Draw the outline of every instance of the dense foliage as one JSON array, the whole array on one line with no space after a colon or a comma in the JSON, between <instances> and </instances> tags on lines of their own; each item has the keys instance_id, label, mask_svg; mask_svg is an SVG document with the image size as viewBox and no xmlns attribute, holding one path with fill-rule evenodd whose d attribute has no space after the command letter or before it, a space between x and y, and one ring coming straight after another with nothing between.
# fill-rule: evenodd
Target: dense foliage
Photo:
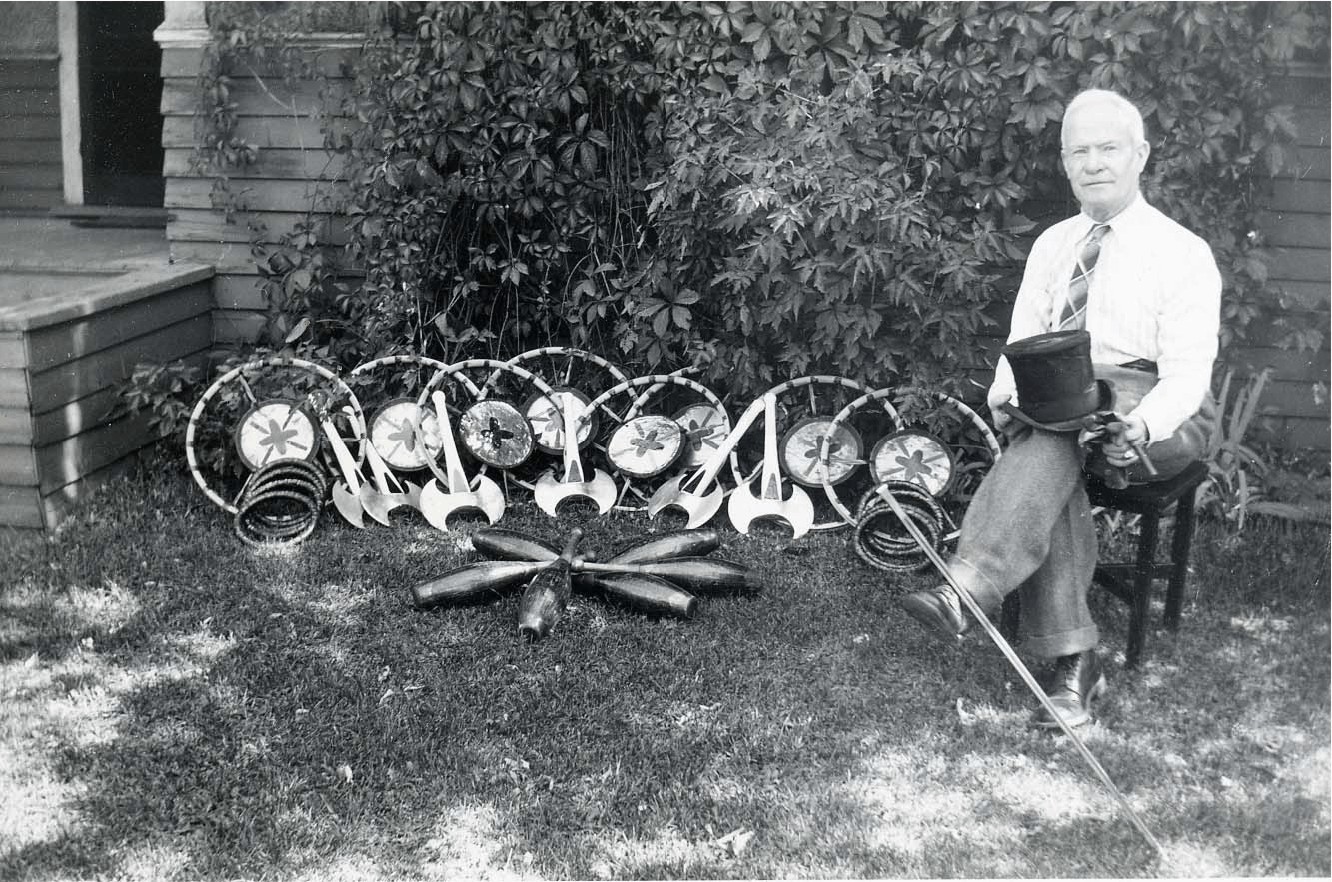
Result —
<instances>
[{"instance_id":1,"label":"dense foliage","mask_svg":"<svg viewBox=\"0 0 1332 882\"><path fill-rule=\"evenodd\" d=\"M555 341L597 349L639 366L694 361L738 389L752 390L792 375L822 371L885 382L954 382L960 365L976 364L975 337L1005 313L1032 232L1074 210L1057 164L1058 120L1068 97L1089 85L1118 89L1143 108L1153 152L1145 182L1148 198L1210 241L1226 279L1225 334L1240 339L1256 318L1281 326L1256 229L1255 199L1266 177L1286 163L1296 121L1273 100L1268 77L1299 51L1327 44L1325 12L1276 4L708 4L432 4L402 11L398 30L368 42L351 109L365 124L346 146L353 164L354 257L367 269L364 284L336 298L332 336L359 357L404 348L440 355L504 354ZM1285 329L1287 345L1317 346L1323 330L1302 320Z\"/></svg>"}]
</instances>

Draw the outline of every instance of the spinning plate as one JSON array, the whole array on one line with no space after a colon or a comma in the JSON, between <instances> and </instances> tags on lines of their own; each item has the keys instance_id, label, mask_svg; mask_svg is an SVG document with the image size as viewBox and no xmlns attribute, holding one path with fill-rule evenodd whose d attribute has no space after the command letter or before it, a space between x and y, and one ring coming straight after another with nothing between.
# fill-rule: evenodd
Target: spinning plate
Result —
<instances>
[{"instance_id":1,"label":"spinning plate","mask_svg":"<svg viewBox=\"0 0 1332 882\"><path fill-rule=\"evenodd\" d=\"M479 461L500 469L514 468L527 460L533 451L534 441L532 426L519 410L510 403L499 400L483 400L472 405L463 413L458 422L459 437L466 450Z\"/></svg>"},{"instance_id":2,"label":"spinning plate","mask_svg":"<svg viewBox=\"0 0 1332 882\"><path fill-rule=\"evenodd\" d=\"M955 471L955 459L949 446L936 436L918 429L904 429L886 436L877 443L871 452L869 468L876 482L901 481L911 482L925 489L936 498L942 495L949 487Z\"/></svg>"},{"instance_id":3,"label":"spinning plate","mask_svg":"<svg viewBox=\"0 0 1332 882\"><path fill-rule=\"evenodd\" d=\"M282 460L313 460L319 448L319 436L314 416L296 401L284 399L269 399L257 403L242 417L234 433L235 447L245 466L253 471Z\"/></svg>"},{"instance_id":4,"label":"spinning plate","mask_svg":"<svg viewBox=\"0 0 1332 882\"><path fill-rule=\"evenodd\" d=\"M653 477L667 470L678 460L685 447L685 434L679 424L665 416L645 415L629 420L615 430L608 441L607 455L610 463L619 471L633 477Z\"/></svg>"},{"instance_id":5,"label":"spinning plate","mask_svg":"<svg viewBox=\"0 0 1332 882\"><path fill-rule=\"evenodd\" d=\"M828 484L836 485L846 480L862 462L864 445L859 433L852 427L846 424L834 426L831 417L811 416L799 421L788 430L780 444L780 455L782 467L791 479L802 486L813 488L823 486L825 470ZM820 461L822 442L831 429L832 436L829 440L828 464L826 469Z\"/></svg>"},{"instance_id":6,"label":"spinning plate","mask_svg":"<svg viewBox=\"0 0 1332 882\"><path fill-rule=\"evenodd\" d=\"M579 390L567 387L555 387L553 397L542 394L531 396L522 410L531 425L536 447L547 454L558 455L562 453L565 441L562 408L566 399L571 399L570 413L574 420L579 420L579 428L577 434L577 447L582 448L595 436L599 422L598 413L591 413L586 421L579 419L587 412L590 399Z\"/></svg>"},{"instance_id":7,"label":"spinning plate","mask_svg":"<svg viewBox=\"0 0 1332 882\"><path fill-rule=\"evenodd\" d=\"M437 460L442 450L442 441L438 420L433 412L419 407L414 399L398 398L385 403L372 417L369 424L369 438L377 453L392 468L405 471L418 470L427 467L427 459ZM419 444L415 426L419 420L424 442Z\"/></svg>"},{"instance_id":8,"label":"spinning plate","mask_svg":"<svg viewBox=\"0 0 1332 882\"><path fill-rule=\"evenodd\" d=\"M685 469L696 469L703 465L714 450L718 448L728 433L726 416L715 406L707 403L697 403L684 408L674 415L673 420L681 428L683 436L683 453L679 462Z\"/></svg>"}]
</instances>

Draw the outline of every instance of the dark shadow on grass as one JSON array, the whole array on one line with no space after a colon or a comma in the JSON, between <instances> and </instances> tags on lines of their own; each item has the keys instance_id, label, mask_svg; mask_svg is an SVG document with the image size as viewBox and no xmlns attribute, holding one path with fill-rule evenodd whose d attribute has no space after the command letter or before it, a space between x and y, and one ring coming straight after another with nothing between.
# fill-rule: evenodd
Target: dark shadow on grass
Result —
<instances>
[{"instance_id":1,"label":"dark shadow on grass","mask_svg":"<svg viewBox=\"0 0 1332 882\"><path fill-rule=\"evenodd\" d=\"M409 607L409 586L470 559L453 540L412 521L362 532L330 523L291 555L251 553L236 543L224 518L205 508L165 524L135 507L137 494L162 496L161 480L115 490L96 507L118 518L79 525L65 537L62 580L112 579L132 596L137 612L113 624L20 620L6 659L34 649L55 665L91 636L108 671L132 671L132 685L117 693L112 736L89 744L67 737L51 748L58 779L73 783L66 830L0 856L0 879L133 875L143 861L180 878L380 875L413 878L519 871L552 878L705 878L995 876L1146 876L1159 871L1141 840L1065 742L1022 727L1032 699L984 640L942 650L896 612L894 596L920 579L889 578L862 565L839 535L813 537L792 555L780 536L727 537L723 556L748 562L769 579L761 596L705 600L695 621L654 620L581 596L547 640L529 646L516 636L517 596L421 613ZM1276 722L1287 740L1327 722L1326 669L1291 666L1261 628L1231 628L1230 619L1253 611L1253 598L1228 588L1190 608L1184 633L1155 632L1140 671L1112 670L1112 688L1089 746L1166 842L1198 843L1207 859L1232 872L1327 875L1326 804L1305 788L1272 784L1288 767L1257 764L1248 728ZM1326 582L1319 599L1268 597L1266 615L1306 641L1307 657L1327 657ZM639 538L641 520L611 518L585 522L587 547L605 551ZM1234 586L1242 560L1200 552L1198 580ZM515 510L504 524L557 540L566 527L533 510ZM1095 605L1110 651L1123 646L1123 610L1099 598ZM743 850L717 842L734 830L755 833ZM1251 799L1217 793L1223 775ZM1255 658L1266 664L1276 692L1254 674ZM91 674L72 672L64 684L89 685ZM1321 609L1321 630L1306 619Z\"/></svg>"}]
</instances>

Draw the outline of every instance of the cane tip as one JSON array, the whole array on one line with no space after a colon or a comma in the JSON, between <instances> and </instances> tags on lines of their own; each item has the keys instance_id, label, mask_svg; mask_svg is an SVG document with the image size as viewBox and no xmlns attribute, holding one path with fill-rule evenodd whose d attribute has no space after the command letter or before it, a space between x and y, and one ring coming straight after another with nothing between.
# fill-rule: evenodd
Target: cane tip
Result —
<instances>
[{"instance_id":1,"label":"cane tip","mask_svg":"<svg viewBox=\"0 0 1332 882\"><path fill-rule=\"evenodd\" d=\"M1189 842L1169 842L1160 845L1155 853L1157 867L1153 874L1162 877L1204 877L1229 875L1228 862L1213 849L1205 848Z\"/></svg>"}]
</instances>

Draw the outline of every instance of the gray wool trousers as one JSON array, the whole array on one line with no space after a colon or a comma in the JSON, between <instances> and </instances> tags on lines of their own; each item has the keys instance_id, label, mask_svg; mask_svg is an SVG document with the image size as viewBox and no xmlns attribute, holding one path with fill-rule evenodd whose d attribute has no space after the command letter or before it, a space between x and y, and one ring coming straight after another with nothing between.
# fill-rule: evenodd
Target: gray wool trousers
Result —
<instances>
[{"instance_id":1,"label":"gray wool trousers","mask_svg":"<svg viewBox=\"0 0 1332 882\"><path fill-rule=\"evenodd\" d=\"M1053 658L1095 648L1100 637L1086 602L1096 563L1097 539L1086 490L1085 475L1110 468L1097 451L1088 456L1078 442L1078 432L1054 433L1022 426L1010 438L1009 445L981 483L964 516L955 553L948 560L949 571L987 613L998 609L1007 593L1018 590L1021 612L1019 632L1021 650L1037 657ZM1168 479L1205 454L1216 407L1209 397L1197 415L1184 423L1172 436L1146 448L1159 474L1150 478L1138 462L1127 470L1130 483Z\"/></svg>"}]
</instances>

